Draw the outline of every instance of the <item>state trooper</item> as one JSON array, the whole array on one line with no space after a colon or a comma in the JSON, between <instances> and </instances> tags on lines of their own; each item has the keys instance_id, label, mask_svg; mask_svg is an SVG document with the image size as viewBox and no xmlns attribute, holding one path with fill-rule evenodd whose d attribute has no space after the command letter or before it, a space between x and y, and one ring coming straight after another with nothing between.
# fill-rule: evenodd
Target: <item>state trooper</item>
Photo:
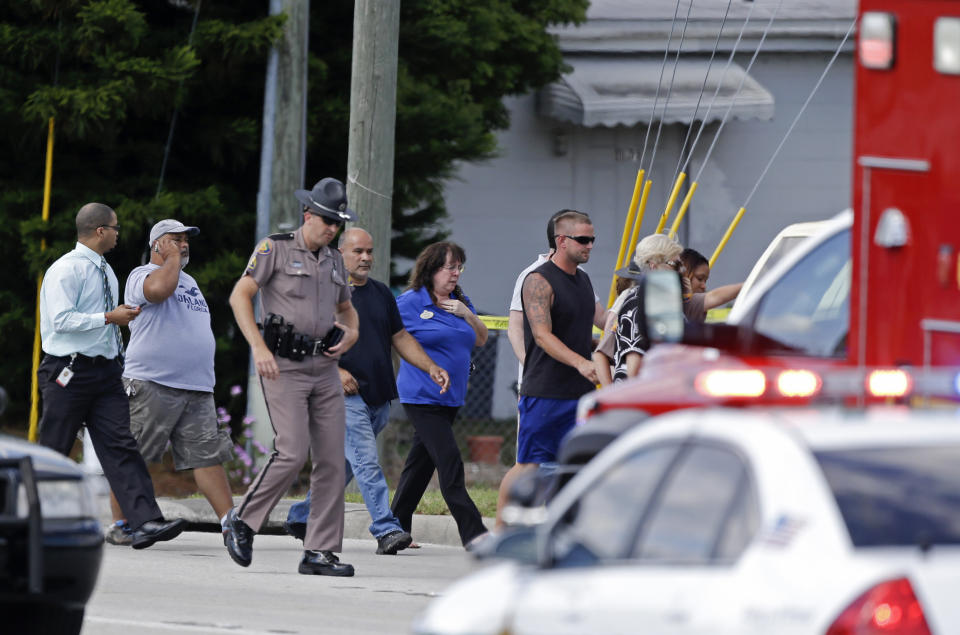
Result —
<instances>
[{"instance_id":1,"label":"state trooper","mask_svg":"<svg viewBox=\"0 0 960 635\"><path fill-rule=\"evenodd\" d=\"M295 232L274 234L260 241L229 298L237 324L250 346L275 435L274 450L238 505L227 514L223 540L232 559L241 566L250 566L253 536L294 481L309 453L312 458L310 489L312 500L304 542L305 552L297 570L302 574L353 576L353 566L340 562L335 552L341 552L344 522L344 462L345 408L337 361L358 339L358 315L352 305L345 267L340 252L329 245L345 221L356 221L356 215L348 208L344 184L335 178L323 178L310 190L298 190L293 193L303 206L303 225ZM254 318L253 300L259 291L264 331L262 335Z\"/></svg>"}]
</instances>

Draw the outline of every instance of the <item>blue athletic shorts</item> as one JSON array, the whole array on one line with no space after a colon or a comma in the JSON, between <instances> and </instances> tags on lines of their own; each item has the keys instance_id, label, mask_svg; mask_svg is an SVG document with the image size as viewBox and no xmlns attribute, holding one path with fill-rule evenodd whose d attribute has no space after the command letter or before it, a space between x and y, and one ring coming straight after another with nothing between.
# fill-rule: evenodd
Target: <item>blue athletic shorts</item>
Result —
<instances>
[{"instance_id":1,"label":"blue athletic shorts","mask_svg":"<svg viewBox=\"0 0 960 635\"><path fill-rule=\"evenodd\" d=\"M518 434L517 462L539 464L556 462L560 441L575 425L578 399L566 400L526 396L521 396L518 405L520 420Z\"/></svg>"}]
</instances>

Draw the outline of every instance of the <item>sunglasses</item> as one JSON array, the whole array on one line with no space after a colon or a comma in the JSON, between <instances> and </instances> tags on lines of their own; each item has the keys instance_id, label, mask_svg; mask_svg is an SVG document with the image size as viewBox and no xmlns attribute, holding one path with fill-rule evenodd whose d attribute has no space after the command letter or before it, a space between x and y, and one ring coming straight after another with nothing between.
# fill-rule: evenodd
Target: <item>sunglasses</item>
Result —
<instances>
[{"instance_id":1,"label":"sunglasses","mask_svg":"<svg viewBox=\"0 0 960 635\"><path fill-rule=\"evenodd\" d=\"M303 205L303 212L308 213L314 216L318 217L327 225L334 225L338 227L343 225L345 221L338 219L334 219L319 213L318 213L311 208Z\"/></svg>"},{"instance_id":2,"label":"sunglasses","mask_svg":"<svg viewBox=\"0 0 960 635\"><path fill-rule=\"evenodd\" d=\"M318 215L324 223L329 226L331 225L339 227L343 225L343 220L333 219L322 215Z\"/></svg>"},{"instance_id":3,"label":"sunglasses","mask_svg":"<svg viewBox=\"0 0 960 635\"><path fill-rule=\"evenodd\" d=\"M112 229L117 232L121 231L120 230L120 225L109 225L105 224L103 225L99 225L98 228L108 228Z\"/></svg>"},{"instance_id":4,"label":"sunglasses","mask_svg":"<svg viewBox=\"0 0 960 635\"><path fill-rule=\"evenodd\" d=\"M594 244L595 240L595 236L579 236L561 235L558 236L571 239L582 245Z\"/></svg>"}]
</instances>

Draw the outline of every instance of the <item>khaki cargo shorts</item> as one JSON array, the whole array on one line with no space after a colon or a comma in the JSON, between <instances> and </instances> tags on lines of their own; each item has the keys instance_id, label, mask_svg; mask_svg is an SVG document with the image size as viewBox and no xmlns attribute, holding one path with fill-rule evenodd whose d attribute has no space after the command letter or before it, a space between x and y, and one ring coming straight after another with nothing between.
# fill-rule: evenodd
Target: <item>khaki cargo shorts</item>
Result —
<instances>
[{"instance_id":1,"label":"khaki cargo shorts","mask_svg":"<svg viewBox=\"0 0 960 635\"><path fill-rule=\"evenodd\" d=\"M172 388L149 381L125 378L123 382L129 399L131 431L145 460L152 462L159 462L169 443L172 449L175 470L182 470L219 465L233 458L232 443L227 429L219 427L212 393Z\"/></svg>"}]
</instances>

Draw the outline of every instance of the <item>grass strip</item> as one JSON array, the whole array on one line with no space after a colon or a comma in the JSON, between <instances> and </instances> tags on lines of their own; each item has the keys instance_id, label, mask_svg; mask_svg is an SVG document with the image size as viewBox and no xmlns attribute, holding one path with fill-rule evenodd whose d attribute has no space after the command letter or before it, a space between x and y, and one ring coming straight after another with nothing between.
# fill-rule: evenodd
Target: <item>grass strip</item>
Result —
<instances>
[{"instance_id":1,"label":"grass strip","mask_svg":"<svg viewBox=\"0 0 960 635\"><path fill-rule=\"evenodd\" d=\"M468 493L483 517L495 518L498 489L490 487L467 487ZM417 508L416 513L428 515L449 515L449 511L440 491L431 489L426 491ZM346 492L344 501L352 503L364 503L360 493ZM391 488L390 493L391 502L396 491Z\"/></svg>"}]
</instances>

